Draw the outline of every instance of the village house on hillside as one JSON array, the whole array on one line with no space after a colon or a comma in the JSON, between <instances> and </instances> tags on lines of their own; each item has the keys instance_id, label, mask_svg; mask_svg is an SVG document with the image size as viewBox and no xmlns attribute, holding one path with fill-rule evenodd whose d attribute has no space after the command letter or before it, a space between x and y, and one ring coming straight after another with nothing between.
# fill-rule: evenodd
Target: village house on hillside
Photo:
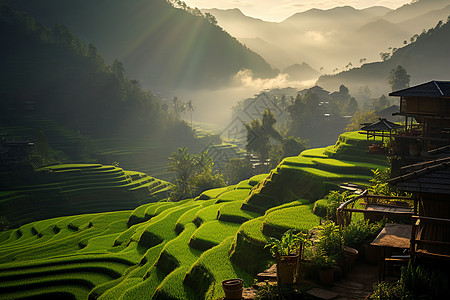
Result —
<instances>
[{"instance_id":1,"label":"village house on hillside","mask_svg":"<svg viewBox=\"0 0 450 300\"><path fill-rule=\"evenodd\" d=\"M404 156L408 153L411 154L425 153L430 150L450 144L450 82L446 81L431 81L426 83L391 93L388 95L400 97L400 112L392 114L403 116L405 120L404 130L402 134L396 136L396 143L392 154Z\"/></svg>"},{"instance_id":2,"label":"village house on hillside","mask_svg":"<svg viewBox=\"0 0 450 300\"><path fill-rule=\"evenodd\" d=\"M387 223L385 228L371 244L379 249L380 256L379 261L380 279L384 279L387 270L391 264L405 263L409 261L430 269L442 270L450 266L450 81L432 81L391 93L390 96L400 97L400 111L393 114L404 117L404 124L395 124L382 119L375 123L362 127L369 139L375 136L386 137L385 141L390 141L382 145L391 157L391 178L387 182L398 190L412 195L411 200L397 196L363 195L366 207L363 211L366 216L388 217L395 223ZM348 209L344 203L338 210L341 225L348 223L348 214L361 209ZM401 218L402 222L394 221Z\"/></svg>"},{"instance_id":3,"label":"village house on hillside","mask_svg":"<svg viewBox=\"0 0 450 300\"><path fill-rule=\"evenodd\" d=\"M415 152L417 162L409 164L411 153L402 156L405 152L397 152L400 148L393 149L393 154L401 156L397 161L403 162L392 166L392 178L388 182L401 191L412 193L415 200L415 206L412 224L410 251L411 255L426 261L431 260L435 261L446 260L450 261L450 125L450 81L431 81L426 83L391 93L390 96L400 96L400 110L397 114L405 117L404 134L396 136L394 146L398 146L399 142L420 147L419 152ZM407 149L413 149L410 145Z\"/></svg>"}]
</instances>

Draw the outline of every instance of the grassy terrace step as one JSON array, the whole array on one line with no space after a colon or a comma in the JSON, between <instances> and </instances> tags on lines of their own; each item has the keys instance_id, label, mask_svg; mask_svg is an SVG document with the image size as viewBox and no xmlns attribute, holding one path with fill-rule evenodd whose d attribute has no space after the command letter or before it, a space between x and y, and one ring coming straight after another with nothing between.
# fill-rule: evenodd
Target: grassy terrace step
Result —
<instances>
[{"instance_id":1,"label":"grassy terrace step","mask_svg":"<svg viewBox=\"0 0 450 300\"><path fill-rule=\"evenodd\" d=\"M275 210L265 215L264 220L262 226L262 230L263 234L270 236L274 236L280 238L284 232L290 228L294 228L304 232L306 232L314 227L319 225L320 221L320 218L312 213L313 204L307 204L309 205L304 205L288 207Z\"/></svg>"},{"instance_id":2,"label":"grassy terrace step","mask_svg":"<svg viewBox=\"0 0 450 300\"><path fill-rule=\"evenodd\" d=\"M216 220L219 213L220 208L227 203L218 203L206 207L198 211L194 217L193 222L198 226L209 221Z\"/></svg>"},{"instance_id":3,"label":"grassy terrace step","mask_svg":"<svg viewBox=\"0 0 450 300\"><path fill-rule=\"evenodd\" d=\"M299 156L304 157L322 158L328 158L328 157L324 152L326 148L311 148L313 149L308 149L303 151Z\"/></svg>"},{"instance_id":4,"label":"grassy terrace step","mask_svg":"<svg viewBox=\"0 0 450 300\"><path fill-rule=\"evenodd\" d=\"M224 202L236 201L245 200L248 196L250 192L250 190L248 189L234 189L236 190L227 191L217 196L217 203Z\"/></svg>"},{"instance_id":5,"label":"grassy terrace step","mask_svg":"<svg viewBox=\"0 0 450 300\"><path fill-rule=\"evenodd\" d=\"M223 193L229 189L226 187L221 187L223 188L219 188L208 190L204 192L200 195L200 199L202 200L206 200L216 198Z\"/></svg>"},{"instance_id":6,"label":"grassy terrace step","mask_svg":"<svg viewBox=\"0 0 450 300\"><path fill-rule=\"evenodd\" d=\"M234 236L241 225L237 223L225 222L217 220L213 220L203 224L194 232L189 241L189 247L202 251L204 251L217 245L230 236Z\"/></svg>"},{"instance_id":7,"label":"grassy terrace step","mask_svg":"<svg viewBox=\"0 0 450 300\"><path fill-rule=\"evenodd\" d=\"M374 158L366 154L364 137L354 138L352 134L344 134L331 149L308 149L296 157L287 158L269 174L257 175L236 185L207 191L197 198L175 202L143 203L152 197L162 197L171 185L140 172L124 171L113 166L105 167L100 164L63 166L55 166L55 170L47 174L54 185L43 185L36 188L46 190L15 199L26 205L22 218L39 210L39 204L50 212L68 205L85 210L106 207L110 209L119 208L128 201L135 203L131 210L108 213L94 213L48 219L27 224L18 229L0 232L0 299L31 298L31 299L62 298L115 300L120 299L216 299L224 297L220 284L225 278L244 278L244 286L252 285L254 275L265 269L272 259L265 245L271 236L279 237L288 228L307 230L317 225L320 219L311 212L311 202L317 199L314 193L303 195L304 191L325 192L344 181L365 182L372 177L360 175L374 167L385 165L385 160ZM8 208L9 200L22 194L17 190L10 193L0 193L0 208ZM48 196L59 186L73 190L53 202ZM101 189L110 182L119 183L124 177L130 183L118 184L116 188ZM36 207L30 195L41 197ZM88 193L79 190L99 186ZM216 149L230 150L228 146L221 145ZM11 210L18 218L21 211ZM125 149L117 148L111 150L117 153ZM130 152L137 151L138 145Z\"/></svg>"},{"instance_id":8,"label":"grassy terrace step","mask_svg":"<svg viewBox=\"0 0 450 300\"><path fill-rule=\"evenodd\" d=\"M209 298L216 299L225 296L221 287L221 282L226 279L233 278L240 278L244 280L244 286L250 286L253 282L253 276L247 273L239 267L235 265L229 260L228 255L229 249L233 242L233 237L231 236L217 246L205 251L187 273L184 280L185 284L190 287L195 294L195 299L202 299Z\"/></svg>"},{"instance_id":9,"label":"grassy terrace step","mask_svg":"<svg viewBox=\"0 0 450 300\"><path fill-rule=\"evenodd\" d=\"M234 201L230 203L227 203L220 208L217 218L218 220L223 221L237 223L243 223L259 216L261 215L259 213L242 210L241 207L243 203L243 201Z\"/></svg>"},{"instance_id":10,"label":"grassy terrace step","mask_svg":"<svg viewBox=\"0 0 450 300\"><path fill-rule=\"evenodd\" d=\"M147 207L148 208L152 206L157 206L161 204L159 203L149 203L140 206L133 210L133 211L130 215L127 223L128 227L129 227L136 224L149 220L151 216L146 214Z\"/></svg>"},{"instance_id":11,"label":"grassy terrace step","mask_svg":"<svg viewBox=\"0 0 450 300\"><path fill-rule=\"evenodd\" d=\"M188 204L183 206L174 208L170 210L170 213L160 214L164 216L155 221L151 222L146 226L143 229L141 234L137 233L131 238L135 240L143 247L150 248L157 245L164 241L172 240L176 235L175 228L176 222L181 215L185 212L192 208L192 204Z\"/></svg>"},{"instance_id":12,"label":"grassy terrace step","mask_svg":"<svg viewBox=\"0 0 450 300\"><path fill-rule=\"evenodd\" d=\"M16 299L86 299L89 292L91 288L89 283L84 280L72 280L62 280L58 282L51 282L51 284L46 284L45 289L35 288L31 288L24 290L17 290L9 292L3 293L1 295L3 300Z\"/></svg>"},{"instance_id":13,"label":"grassy terrace step","mask_svg":"<svg viewBox=\"0 0 450 300\"><path fill-rule=\"evenodd\" d=\"M254 186L256 185L263 180L268 176L270 175L268 174L258 174L260 175L256 175L250 178L248 183L250 184L248 185Z\"/></svg>"},{"instance_id":14,"label":"grassy terrace step","mask_svg":"<svg viewBox=\"0 0 450 300\"><path fill-rule=\"evenodd\" d=\"M344 181L357 179L362 180L366 179L367 181L371 179L373 177L371 176L367 176L351 174L344 174L336 173L318 169L316 168L311 168L307 167L309 168L304 168L298 169L299 172L303 172L308 174L312 176L318 177L327 178L327 180L331 181L335 180ZM281 169L288 169L283 166L282 167L281 165ZM295 168L290 168L291 170Z\"/></svg>"},{"instance_id":15,"label":"grassy terrace step","mask_svg":"<svg viewBox=\"0 0 450 300\"><path fill-rule=\"evenodd\" d=\"M167 274L173 271L177 268L183 265L192 265L198 258L202 252L196 250L189 246L189 242L193 234L196 232L197 228L193 223L188 223L185 227L183 231L174 239L168 242L164 247L161 255L158 261L156 266L161 270Z\"/></svg>"},{"instance_id":16,"label":"grassy terrace step","mask_svg":"<svg viewBox=\"0 0 450 300\"><path fill-rule=\"evenodd\" d=\"M172 184L154 178L138 172L128 172L113 166L105 166L98 164L66 164L46 167L36 173L42 183L23 186L11 187L12 191L0 193L0 209L5 212L5 217L12 223L22 223L28 215L31 220L39 218L46 218L73 213L91 212L109 210L121 210L134 208L140 204L147 202L157 201L166 197L172 188ZM18 206L14 205L14 201L21 201L25 205Z\"/></svg>"},{"instance_id":17,"label":"grassy terrace step","mask_svg":"<svg viewBox=\"0 0 450 300\"><path fill-rule=\"evenodd\" d=\"M240 182L236 185L236 189L251 189L253 186L249 184L249 180L245 180Z\"/></svg>"}]
</instances>

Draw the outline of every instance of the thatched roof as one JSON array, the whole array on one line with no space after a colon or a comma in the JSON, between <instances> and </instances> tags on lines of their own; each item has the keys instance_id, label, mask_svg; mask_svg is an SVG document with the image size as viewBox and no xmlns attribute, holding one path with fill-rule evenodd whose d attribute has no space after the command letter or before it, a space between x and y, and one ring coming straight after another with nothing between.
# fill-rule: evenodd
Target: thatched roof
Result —
<instances>
[{"instance_id":1,"label":"thatched roof","mask_svg":"<svg viewBox=\"0 0 450 300\"><path fill-rule=\"evenodd\" d=\"M389 96L412 97L419 97L442 98L450 98L450 81L430 81L430 82L404 89L390 93Z\"/></svg>"},{"instance_id":2,"label":"thatched roof","mask_svg":"<svg viewBox=\"0 0 450 300\"><path fill-rule=\"evenodd\" d=\"M361 130L368 131L390 131L394 129L400 128L403 126L395 123L394 123L382 118L379 118L379 121L376 122L372 124L362 127Z\"/></svg>"},{"instance_id":3,"label":"thatched roof","mask_svg":"<svg viewBox=\"0 0 450 300\"><path fill-rule=\"evenodd\" d=\"M408 173L404 175L393 178L388 181L391 184L396 186L399 190L407 192L429 193L444 194L450 194L450 157L442 158L431 161L423 162L403 167Z\"/></svg>"}]
</instances>

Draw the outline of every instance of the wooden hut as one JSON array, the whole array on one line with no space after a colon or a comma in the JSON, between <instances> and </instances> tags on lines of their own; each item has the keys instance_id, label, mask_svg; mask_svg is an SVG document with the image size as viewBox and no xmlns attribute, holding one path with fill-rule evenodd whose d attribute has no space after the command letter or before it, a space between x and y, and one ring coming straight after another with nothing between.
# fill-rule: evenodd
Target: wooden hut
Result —
<instances>
[{"instance_id":1,"label":"wooden hut","mask_svg":"<svg viewBox=\"0 0 450 300\"><path fill-rule=\"evenodd\" d=\"M399 190L413 194L416 202L416 209L413 219L411 239L411 253L414 257L425 258L430 258L436 260L450 260L450 156L418 163L404 167L406 174L390 179L389 183L393 185Z\"/></svg>"},{"instance_id":2,"label":"wooden hut","mask_svg":"<svg viewBox=\"0 0 450 300\"><path fill-rule=\"evenodd\" d=\"M404 134L398 138L416 145L420 142L421 150L426 151L445 145L450 144L450 81L431 81L419 85L390 93L389 96L396 96L400 97L400 111L392 115L405 116Z\"/></svg>"},{"instance_id":3,"label":"wooden hut","mask_svg":"<svg viewBox=\"0 0 450 300\"><path fill-rule=\"evenodd\" d=\"M384 145L384 141L385 137L389 139L390 144L392 144L393 133L395 133L397 129L402 128L402 126L398 124L389 121L383 118L379 118L379 121L375 122L376 123L366 125L361 128L361 130L366 132L368 142L372 137L374 141L373 144L368 146L368 150L372 153L386 153ZM378 145L375 141L376 137L382 137L381 145Z\"/></svg>"}]
</instances>

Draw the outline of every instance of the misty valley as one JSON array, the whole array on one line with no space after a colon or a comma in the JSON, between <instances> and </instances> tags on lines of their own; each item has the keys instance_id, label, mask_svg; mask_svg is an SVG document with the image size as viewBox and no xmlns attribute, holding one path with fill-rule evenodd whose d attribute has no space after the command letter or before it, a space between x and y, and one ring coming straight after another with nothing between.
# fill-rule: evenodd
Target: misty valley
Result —
<instances>
[{"instance_id":1,"label":"misty valley","mask_svg":"<svg viewBox=\"0 0 450 300\"><path fill-rule=\"evenodd\" d=\"M450 2L446 0L417 0L392 8L377 6L358 9L348 5L328 9L292 10L291 16L279 22L267 21L244 14L241 9L197 8L178 0L0 0L1 93L0 98L0 299L323 299L341 299L444 299L449 296L447 264L420 260L421 237L435 247L425 253L437 251L436 259L450 257L448 227L429 234L440 241L429 242L428 229L413 229L430 220L449 225L447 200L427 205L427 193L445 199L450 178L447 174L450 108L446 102L450 96ZM379 255L374 261L364 260L371 244L396 223L408 227L408 245L400 256L391 248L372 247ZM374 219L367 211L374 204L388 207ZM319 270L334 269L332 282L323 283ZM444 188L427 192L427 182ZM281 275L284 262L293 274ZM435 171L440 175L419 181Z\"/></svg>"}]
</instances>

